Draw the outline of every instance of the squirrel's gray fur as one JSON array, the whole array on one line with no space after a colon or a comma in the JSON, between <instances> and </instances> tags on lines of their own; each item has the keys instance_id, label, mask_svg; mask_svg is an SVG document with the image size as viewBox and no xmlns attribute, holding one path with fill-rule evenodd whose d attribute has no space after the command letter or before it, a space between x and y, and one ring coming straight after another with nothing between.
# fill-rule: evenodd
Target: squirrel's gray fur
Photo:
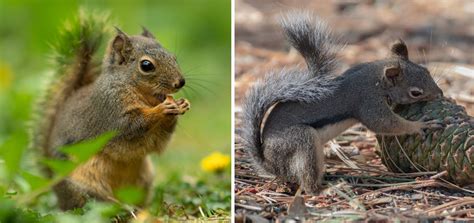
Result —
<instances>
[{"instance_id":1,"label":"squirrel's gray fur","mask_svg":"<svg viewBox=\"0 0 474 223\"><path fill-rule=\"evenodd\" d=\"M335 70L337 63L336 57L337 53L340 49L339 45L337 45L337 40L331 33L326 23L311 15L311 13L305 11L303 12L294 11L283 16L280 22L287 39L295 49L297 49L306 61L310 72L315 75L324 75L331 74Z\"/></svg>"},{"instance_id":2,"label":"squirrel's gray fur","mask_svg":"<svg viewBox=\"0 0 474 223\"><path fill-rule=\"evenodd\" d=\"M298 50L306 60L309 71L292 69L272 72L266 75L263 79L258 81L255 85L247 94L246 101L244 105L243 132L244 146L251 149L252 156L256 162L263 164L262 157L260 133L262 121L266 111L273 105L278 102L296 101L310 103L322 98L329 96L334 89L337 82L333 81L334 77L333 73L336 66L336 53L339 48L335 45L333 45L334 41L330 36L330 32L327 26L324 22L317 20L307 12L302 13L301 16L297 16L298 12L294 11L281 18L281 23L287 38L294 48Z\"/></svg>"},{"instance_id":3,"label":"squirrel's gray fur","mask_svg":"<svg viewBox=\"0 0 474 223\"><path fill-rule=\"evenodd\" d=\"M273 105L278 102L296 101L310 103L322 98L329 96L335 88L336 82L332 81L333 77L315 77L315 75L307 71L293 70L282 70L273 72L268 74L261 80L257 81L254 86L248 93L246 97L246 101L243 107L244 115L242 126L242 134L244 141L244 146L251 149L252 156L256 162L263 164L262 155L260 134L262 121L266 111Z\"/></svg>"},{"instance_id":4,"label":"squirrel's gray fur","mask_svg":"<svg viewBox=\"0 0 474 223\"><path fill-rule=\"evenodd\" d=\"M397 135L412 133L421 133L424 128L440 127L439 121L408 121L393 113L389 103L406 104L424 100L430 100L442 94L442 92L433 80L426 69L409 61L406 45L400 40L391 46L391 56L387 59L356 65L340 75L335 75L337 50L339 50L326 25L321 21L305 12L301 13L294 12L285 16L281 23L289 41L304 57L308 66L308 71L284 70L267 74L251 88L246 96L243 107L242 132L243 145L249 152L257 167L284 180L299 183L309 194L320 190L324 166L323 145L328 141L359 121L376 133Z\"/></svg>"}]
</instances>

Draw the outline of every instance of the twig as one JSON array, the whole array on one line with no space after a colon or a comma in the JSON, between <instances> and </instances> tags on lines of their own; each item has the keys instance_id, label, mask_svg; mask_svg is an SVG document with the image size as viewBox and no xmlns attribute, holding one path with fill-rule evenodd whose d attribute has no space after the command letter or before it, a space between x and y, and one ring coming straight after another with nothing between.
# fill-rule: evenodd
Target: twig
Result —
<instances>
[{"instance_id":1,"label":"twig","mask_svg":"<svg viewBox=\"0 0 474 223\"><path fill-rule=\"evenodd\" d=\"M261 207L255 206L245 205L243 204L235 203L235 207L236 206L246 209L256 211L261 211L264 209Z\"/></svg>"},{"instance_id":2,"label":"twig","mask_svg":"<svg viewBox=\"0 0 474 223\"><path fill-rule=\"evenodd\" d=\"M437 174L430 177L430 179L438 179L447 174L448 173L445 169L445 171L443 171Z\"/></svg>"}]
</instances>

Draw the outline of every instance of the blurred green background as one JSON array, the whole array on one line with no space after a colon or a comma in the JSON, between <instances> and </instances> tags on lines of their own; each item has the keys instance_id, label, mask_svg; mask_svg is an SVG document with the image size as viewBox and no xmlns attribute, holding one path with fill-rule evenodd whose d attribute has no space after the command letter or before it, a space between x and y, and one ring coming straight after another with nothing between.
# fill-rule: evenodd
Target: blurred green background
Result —
<instances>
[{"instance_id":1,"label":"blurred green background","mask_svg":"<svg viewBox=\"0 0 474 223\"><path fill-rule=\"evenodd\" d=\"M230 210L230 167L222 173L207 173L201 169L200 161L212 152L218 151L229 156L231 152L231 10L231 0L166 0L157 1L145 0L123 1L101 0L96 1L24 0L19 1L9 0L0 0L0 144L13 134L27 131L26 124L32 114L31 110L36 98L44 87L45 75L52 70L50 59L51 50L50 45L58 35L58 30L65 22L77 15L79 8L92 9L101 12L109 12L114 24L130 35L140 34L142 25L148 28L162 45L177 56L182 71L189 77L186 81L186 87L178 95L189 99L192 105L191 110L181 118L172 141L167 150L161 156L154 156L157 176L156 182L158 194L162 194L165 203L191 203L188 207L192 209L203 203L214 205L214 209ZM36 168L25 159L21 161L23 168ZM26 146L27 141L19 136L17 146ZM0 187L7 188L7 181L0 179ZM213 198L205 198L205 193L212 193ZM186 187L189 193L179 191ZM0 177L3 172L0 161ZM5 155L9 152L4 150L1 154ZM178 196L187 194L190 198ZM190 210L194 215L197 210ZM7 148L13 150L17 148Z\"/></svg>"}]
</instances>

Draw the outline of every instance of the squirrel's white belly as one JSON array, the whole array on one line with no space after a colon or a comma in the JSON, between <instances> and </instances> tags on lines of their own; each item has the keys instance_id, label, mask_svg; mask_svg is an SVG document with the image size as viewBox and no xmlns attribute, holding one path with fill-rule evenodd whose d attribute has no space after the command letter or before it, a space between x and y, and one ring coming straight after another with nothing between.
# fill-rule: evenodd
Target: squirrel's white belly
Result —
<instances>
[{"instance_id":1,"label":"squirrel's white belly","mask_svg":"<svg viewBox=\"0 0 474 223\"><path fill-rule=\"evenodd\" d=\"M340 134L344 131L359 122L355 119L347 119L342 121L341 121L334 124L327 125L321 128L315 129L314 129L313 133L314 137L317 141L318 145L322 145L334 138Z\"/></svg>"}]
</instances>

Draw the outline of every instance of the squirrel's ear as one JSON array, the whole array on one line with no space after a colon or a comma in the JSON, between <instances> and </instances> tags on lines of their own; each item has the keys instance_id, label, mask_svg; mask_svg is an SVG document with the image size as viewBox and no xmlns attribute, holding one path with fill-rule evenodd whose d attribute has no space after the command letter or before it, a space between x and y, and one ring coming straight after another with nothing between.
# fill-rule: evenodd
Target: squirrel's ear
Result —
<instances>
[{"instance_id":1,"label":"squirrel's ear","mask_svg":"<svg viewBox=\"0 0 474 223\"><path fill-rule=\"evenodd\" d=\"M141 35L145 37L146 37L150 38L155 39L154 35L149 31L148 30L148 29L143 26L142 25L142 30L143 30Z\"/></svg>"},{"instance_id":2,"label":"squirrel's ear","mask_svg":"<svg viewBox=\"0 0 474 223\"><path fill-rule=\"evenodd\" d=\"M401 58L407 60L409 59L408 54L408 50L406 45L403 40L399 39L396 42L391 45L391 52L392 56L400 57Z\"/></svg>"},{"instance_id":3,"label":"squirrel's ear","mask_svg":"<svg viewBox=\"0 0 474 223\"><path fill-rule=\"evenodd\" d=\"M388 66L384 68L384 76L388 79L392 81L396 80L397 78L401 76L401 70L399 66Z\"/></svg>"},{"instance_id":4,"label":"squirrel's ear","mask_svg":"<svg viewBox=\"0 0 474 223\"><path fill-rule=\"evenodd\" d=\"M401 74L402 74L400 66L388 66L384 68L384 78L383 78L387 83L390 86L395 86L397 81L400 80Z\"/></svg>"},{"instance_id":5,"label":"squirrel's ear","mask_svg":"<svg viewBox=\"0 0 474 223\"><path fill-rule=\"evenodd\" d=\"M115 27L117 34L114 39L112 43L112 52L114 60L117 59L119 64L123 64L124 63L128 60L131 50L131 43L129 37L122 31L119 28Z\"/></svg>"}]
</instances>

